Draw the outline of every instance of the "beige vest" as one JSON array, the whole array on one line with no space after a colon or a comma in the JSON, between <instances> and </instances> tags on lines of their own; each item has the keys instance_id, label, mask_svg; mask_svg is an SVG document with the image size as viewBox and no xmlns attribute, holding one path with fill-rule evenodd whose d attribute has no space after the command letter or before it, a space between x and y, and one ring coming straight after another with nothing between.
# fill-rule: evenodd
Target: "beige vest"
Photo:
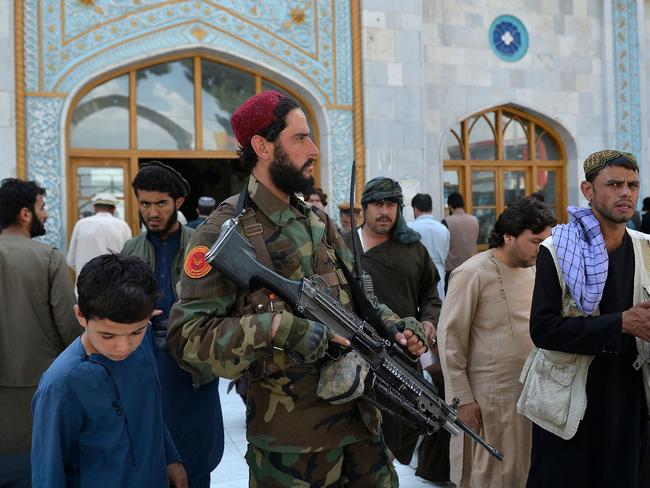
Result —
<instances>
[{"instance_id":1,"label":"beige vest","mask_svg":"<svg viewBox=\"0 0 650 488\"><path fill-rule=\"evenodd\" d=\"M569 439L574 436L583 417L587 405L586 386L588 370L594 356L569 353L533 348L527 359L520 377L520 382L524 384L517 406L519 412L544 429L564 439ZM650 236L633 230L627 229L633 243L635 260L634 290L633 305L650 299ZM578 309L566 285L551 238L550 236L542 243L552 254L556 267L562 292L562 315L566 317L587 316ZM634 364L635 369L642 368L646 398L650 412L650 343L636 338L639 355ZM598 309L593 315L599 315Z\"/></svg>"}]
</instances>

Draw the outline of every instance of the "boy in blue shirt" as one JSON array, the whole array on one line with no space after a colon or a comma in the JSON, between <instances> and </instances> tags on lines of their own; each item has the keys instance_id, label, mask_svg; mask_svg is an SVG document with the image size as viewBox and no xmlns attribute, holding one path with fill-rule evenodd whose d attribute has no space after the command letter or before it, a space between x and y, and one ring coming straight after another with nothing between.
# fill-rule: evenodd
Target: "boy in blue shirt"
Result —
<instances>
[{"instance_id":1,"label":"boy in blue shirt","mask_svg":"<svg viewBox=\"0 0 650 488\"><path fill-rule=\"evenodd\" d=\"M78 304L74 306L75 313L85 332L60 355L43 375L33 400L32 481L34 487L162 487L166 485L187 488L187 479L177 451L162 417L160 387L156 369L149 320L154 314L157 285L150 269L138 258L108 254L97 257L86 264L77 278Z\"/></svg>"}]
</instances>

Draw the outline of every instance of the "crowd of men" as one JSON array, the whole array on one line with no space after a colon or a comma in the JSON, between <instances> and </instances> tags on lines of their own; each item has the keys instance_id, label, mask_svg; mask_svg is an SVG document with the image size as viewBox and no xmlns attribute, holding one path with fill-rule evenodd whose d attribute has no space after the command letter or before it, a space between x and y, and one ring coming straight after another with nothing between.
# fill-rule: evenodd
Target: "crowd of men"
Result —
<instances>
[{"instance_id":1,"label":"crowd of men","mask_svg":"<svg viewBox=\"0 0 650 488\"><path fill-rule=\"evenodd\" d=\"M178 171L156 160L141 165L132 185L145 231L132 239L127 225L113 215L118 202L110 195L95 195L95 215L75 224L67 261L76 273L76 291L63 253L33 238L45 234L45 189L34 182L6 178L0 186L0 291L9 299L0 310L0 486L210 486L210 474L223 456L224 436L218 387L219 378L241 379L246 406L247 458L250 487L336 486L399 487L394 464L417 462L417 475L429 481L465 487L639 487L644 486L650 376L650 235L625 228L634 215L639 193L639 170L635 155L615 150L598 151L585 159L581 191L590 206L568 208L569 222L561 225L546 205L533 197L512 201L497 219L486 250L477 254L478 220L465 212L462 195L448 195L449 215L440 223L433 218L431 196L417 193L411 200L415 221L404 219L404 195L398 182L384 176L367 181L357 209L339 205L341 229L325 210L328 195L314 187L313 168L318 153L303 111L294 100L272 90L253 95L232 114L231 122L241 161L251 174L244 189L218 205L210 196L199 197L196 220L182 226L178 212L192 188ZM251 244L226 258L237 263L238 253L249 252L267 269L291 280L316 277L329 295L370 323L375 316L392 352L410 359L397 362L413 374L426 376L448 402L457 399L457 418L504 453L502 462L466 436L441 431L422 437L422 428L408 421L408 405L394 406L389 416L375 397L361 394L368 368L354 351L356 340L335 333L330 324L309 319L266 283L242 284L205 257L227 222ZM360 296L354 270L361 269L366 284ZM354 378L352 390L341 379Z\"/></svg>"}]
</instances>

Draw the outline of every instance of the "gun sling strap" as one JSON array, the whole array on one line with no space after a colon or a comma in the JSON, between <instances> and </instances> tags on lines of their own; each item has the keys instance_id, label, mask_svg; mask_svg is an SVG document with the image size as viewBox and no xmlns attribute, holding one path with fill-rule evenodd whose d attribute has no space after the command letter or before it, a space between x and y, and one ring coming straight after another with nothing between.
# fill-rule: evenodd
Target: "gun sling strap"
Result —
<instances>
[{"instance_id":1,"label":"gun sling strap","mask_svg":"<svg viewBox=\"0 0 650 488\"><path fill-rule=\"evenodd\" d=\"M247 210L240 217L245 235L255 250L257 258L263 265L272 270L277 272L272 261L266 242L263 236L263 227L257 220L255 216L254 202L249 198L247 187L243 189L238 198L235 215L240 215L243 210ZM346 285L346 281L344 273L335 271L319 275L330 287ZM339 259L337 254L337 260Z\"/></svg>"}]
</instances>

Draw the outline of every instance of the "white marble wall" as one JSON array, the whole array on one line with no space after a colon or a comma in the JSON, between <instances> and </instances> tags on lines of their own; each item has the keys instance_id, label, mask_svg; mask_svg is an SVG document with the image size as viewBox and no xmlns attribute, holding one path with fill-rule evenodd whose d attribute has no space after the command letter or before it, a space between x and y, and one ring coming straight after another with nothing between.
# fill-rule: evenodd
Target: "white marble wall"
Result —
<instances>
[{"instance_id":1,"label":"white marble wall","mask_svg":"<svg viewBox=\"0 0 650 488\"><path fill-rule=\"evenodd\" d=\"M424 115L425 100L423 79L424 59L422 0L366 0L362 2L363 69L366 160L366 180L378 176L389 176L402 182L407 203L406 211L410 213L410 197L419 191L429 191L422 177L427 167Z\"/></svg>"},{"instance_id":2,"label":"white marble wall","mask_svg":"<svg viewBox=\"0 0 650 488\"><path fill-rule=\"evenodd\" d=\"M578 183L582 179L581 162L587 154L615 143L611 38L611 13L608 0L391 0L363 0L364 84L368 178L380 174L401 179L416 179L419 190L430 193L434 199L434 213L441 214L442 201L440 180L445 138L459 120L477 111L501 104L509 103L531 111L553 125L563 138L569 160L567 189L569 204L579 203ZM500 60L489 48L488 31L493 19L502 14L515 15L526 25L530 40L528 52L519 62L511 63Z\"/></svg>"},{"instance_id":3,"label":"white marble wall","mask_svg":"<svg viewBox=\"0 0 650 488\"><path fill-rule=\"evenodd\" d=\"M14 21L14 2L10 0L0 0L0 149L0 179L16 175L16 134L15 111L15 86Z\"/></svg>"}]
</instances>

